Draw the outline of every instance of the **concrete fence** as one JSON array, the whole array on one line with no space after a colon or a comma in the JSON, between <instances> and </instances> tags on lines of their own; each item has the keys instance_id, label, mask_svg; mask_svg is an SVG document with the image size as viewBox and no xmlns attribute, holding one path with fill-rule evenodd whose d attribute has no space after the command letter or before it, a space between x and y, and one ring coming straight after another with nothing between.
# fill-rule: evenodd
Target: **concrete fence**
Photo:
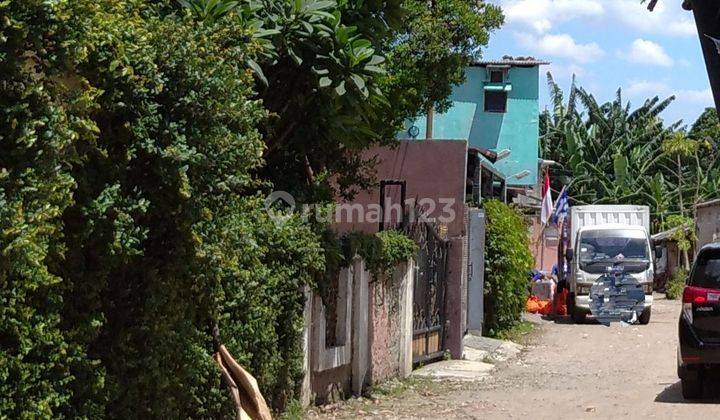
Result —
<instances>
[{"instance_id":1,"label":"concrete fence","mask_svg":"<svg viewBox=\"0 0 720 420\"><path fill-rule=\"evenodd\" d=\"M334 317L334 343L327 343L328 314L320 296L310 290L306 291L305 322L305 376L302 389L302 400L304 404L329 402L351 395L361 395L366 387L395 377L404 378L412 372L413 296L413 261L401 264L396 267L390 278L377 278L367 270L363 259L356 256L349 267L341 270L337 287L337 299Z\"/></svg>"}]
</instances>

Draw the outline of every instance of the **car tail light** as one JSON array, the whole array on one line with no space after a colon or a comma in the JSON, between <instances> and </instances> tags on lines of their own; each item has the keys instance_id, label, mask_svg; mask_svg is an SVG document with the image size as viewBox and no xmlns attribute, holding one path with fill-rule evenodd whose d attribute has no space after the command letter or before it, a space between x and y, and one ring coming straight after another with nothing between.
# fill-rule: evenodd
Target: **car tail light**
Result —
<instances>
[{"instance_id":1,"label":"car tail light","mask_svg":"<svg viewBox=\"0 0 720 420\"><path fill-rule=\"evenodd\" d=\"M720 299L720 291L716 290L690 286L686 286L683 291L683 313L688 321L691 323L693 322L693 305L698 306L704 306L717 304Z\"/></svg>"},{"instance_id":2,"label":"car tail light","mask_svg":"<svg viewBox=\"0 0 720 420\"><path fill-rule=\"evenodd\" d=\"M686 286L683 291L683 304L703 304L707 302L707 294L708 290L703 288L688 286Z\"/></svg>"},{"instance_id":3,"label":"car tail light","mask_svg":"<svg viewBox=\"0 0 720 420\"><path fill-rule=\"evenodd\" d=\"M688 363L696 363L700 361L701 360L700 356L696 355L683 355L682 358L683 362Z\"/></svg>"}]
</instances>

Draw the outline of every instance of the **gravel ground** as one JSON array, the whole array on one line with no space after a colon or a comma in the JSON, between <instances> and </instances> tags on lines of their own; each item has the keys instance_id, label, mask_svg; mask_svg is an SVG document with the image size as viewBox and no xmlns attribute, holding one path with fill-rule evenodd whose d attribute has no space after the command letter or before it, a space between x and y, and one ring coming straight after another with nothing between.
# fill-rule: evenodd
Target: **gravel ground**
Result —
<instances>
[{"instance_id":1,"label":"gravel ground","mask_svg":"<svg viewBox=\"0 0 720 420\"><path fill-rule=\"evenodd\" d=\"M687 402L683 400L676 372L677 318L680 311L680 302L667 300L656 294L651 323L647 326L614 324L608 328L596 323L574 325L564 318L553 321L537 319L537 329L528 339L527 348L518 360L497 365L491 378L483 382L463 383L447 381L435 382L425 379L416 379L388 384L373 392L370 398L354 399L339 404L317 408L307 413L308 418L479 418L483 419L512 418L556 419L567 416L571 418L616 418L620 417L673 419L682 418L715 418L720 412L720 384L717 380L709 384L705 401Z\"/></svg>"}]
</instances>

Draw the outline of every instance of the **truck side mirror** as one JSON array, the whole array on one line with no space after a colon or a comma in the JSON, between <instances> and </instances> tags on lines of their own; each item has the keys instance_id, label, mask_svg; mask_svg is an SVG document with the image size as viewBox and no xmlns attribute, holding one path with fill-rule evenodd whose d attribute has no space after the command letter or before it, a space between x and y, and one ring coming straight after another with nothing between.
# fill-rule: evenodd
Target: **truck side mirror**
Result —
<instances>
[{"instance_id":1,"label":"truck side mirror","mask_svg":"<svg viewBox=\"0 0 720 420\"><path fill-rule=\"evenodd\" d=\"M664 253L663 247L659 246L656 246L655 249L655 254L658 259L663 257L663 251Z\"/></svg>"},{"instance_id":2,"label":"truck side mirror","mask_svg":"<svg viewBox=\"0 0 720 420\"><path fill-rule=\"evenodd\" d=\"M572 249L567 249L566 252L566 258L568 262L571 262L574 258L574 250Z\"/></svg>"}]
</instances>

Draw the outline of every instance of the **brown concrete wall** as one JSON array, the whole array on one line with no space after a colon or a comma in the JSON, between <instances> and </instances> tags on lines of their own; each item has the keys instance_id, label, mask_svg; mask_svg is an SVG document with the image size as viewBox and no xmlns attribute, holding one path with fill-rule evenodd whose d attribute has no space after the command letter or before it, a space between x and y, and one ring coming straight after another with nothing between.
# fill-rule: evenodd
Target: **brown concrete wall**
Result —
<instances>
[{"instance_id":1,"label":"brown concrete wall","mask_svg":"<svg viewBox=\"0 0 720 420\"><path fill-rule=\"evenodd\" d=\"M384 277L376 278L366 268L361 258L357 257L353 262L352 306L350 324L350 337L346 337L346 343L352 343L351 354L339 348L325 348L324 332L327 327L319 296L313 295L306 307L306 336L308 340L306 370L311 372L305 384L305 401L320 403L331 402L350 395L361 395L364 387L397 377L406 378L412 370L412 306L414 262L399 264L395 269L390 280Z\"/></svg>"},{"instance_id":2,"label":"brown concrete wall","mask_svg":"<svg viewBox=\"0 0 720 420\"><path fill-rule=\"evenodd\" d=\"M377 180L405 180L407 184L406 199L433 199L437 204L436 208L429 213L429 217L440 217L443 213L443 207L439 202L440 198L454 199L455 203L451 207L455 214L455 220L447 225L449 237L466 235L464 222L467 142L459 140L401 140L396 148L385 147L372 149L365 153L367 157L377 157L376 176ZM359 221L351 221L343 220L335 226L340 233L355 231L371 233L378 231L378 224ZM380 204L379 186L370 191L361 191L354 198L351 204L362 204L366 209L369 204ZM386 194L395 203L400 203L400 187L389 187Z\"/></svg>"},{"instance_id":3,"label":"brown concrete wall","mask_svg":"<svg viewBox=\"0 0 720 420\"><path fill-rule=\"evenodd\" d=\"M462 338L465 332L466 312L466 269L467 262L466 249L467 209L465 202L467 142L463 140L402 140L396 148L376 148L366 153L368 157L375 156L377 160L376 173L377 180L405 180L407 184L406 199L431 199L437 204L433 211L428 213L429 217L439 218L444 212L440 199L451 199L455 201L450 207L454 214L454 220L441 226L447 229L447 237L451 242L448 257L448 270L446 292L446 319L445 346L455 358L462 358ZM350 221L344 220L334 226L339 233L358 231L370 233L378 232L378 224L359 221ZM378 187L370 191L362 191L354 197L352 204L359 204L365 207L380 203L380 191ZM377 363L373 381L388 374L383 355ZM373 356L386 354L382 347L387 344L382 333L376 339ZM386 192L386 197L390 197L392 203L400 203L400 188L391 186ZM382 314L378 313L376 331L380 331L385 327Z\"/></svg>"}]
</instances>

